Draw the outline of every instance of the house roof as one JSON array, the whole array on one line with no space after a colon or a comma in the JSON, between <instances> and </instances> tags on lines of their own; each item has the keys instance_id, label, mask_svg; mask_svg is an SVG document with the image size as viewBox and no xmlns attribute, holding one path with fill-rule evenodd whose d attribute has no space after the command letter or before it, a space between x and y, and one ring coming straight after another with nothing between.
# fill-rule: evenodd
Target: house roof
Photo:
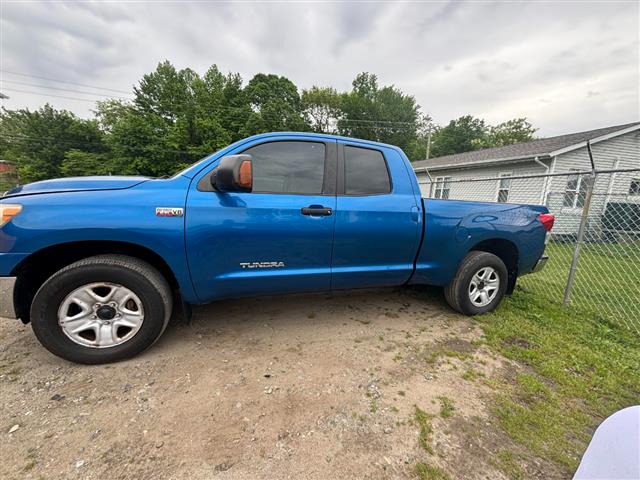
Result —
<instances>
[{"instance_id":1,"label":"house roof","mask_svg":"<svg viewBox=\"0 0 640 480\"><path fill-rule=\"evenodd\" d=\"M537 157L546 157L553 156L585 146L587 141L595 142L600 141L635 130L640 129L640 121L627 124L568 134L535 140L528 142L449 155L426 160L417 161L412 163L414 169L426 168L430 170L459 167L481 163L494 163L525 159Z\"/></svg>"}]
</instances>

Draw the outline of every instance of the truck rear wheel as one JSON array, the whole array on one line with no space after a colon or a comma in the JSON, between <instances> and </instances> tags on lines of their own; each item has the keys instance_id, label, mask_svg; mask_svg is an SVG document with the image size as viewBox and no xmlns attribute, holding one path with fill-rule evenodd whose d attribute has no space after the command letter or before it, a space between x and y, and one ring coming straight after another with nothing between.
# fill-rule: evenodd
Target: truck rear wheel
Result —
<instances>
[{"instance_id":1,"label":"truck rear wheel","mask_svg":"<svg viewBox=\"0 0 640 480\"><path fill-rule=\"evenodd\" d=\"M172 308L172 292L166 280L154 267L138 259L122 255L101 255L81 260L62 269L50 277L38 290L31 305L31 323L36 337L51 353L70 361L87 364L99 364L117 361L134 356L150 346L158 339L168 324Z\"/></svg>"},{"instance_id":2,"label":"truck rear wheel","mask_svg":"<svg viewBox=\"0 0 640 480\"><path fill-rule=\"evenodd\" d=\"M466 315L475 315L482 314L492 311L499 305L506 291L508 282L508 273L504 262L498 257L490 253L479 251L471 251L464 257L454 278L444 289L445 297L450 306L455 310Z\"/></svg>"}]
</instances>

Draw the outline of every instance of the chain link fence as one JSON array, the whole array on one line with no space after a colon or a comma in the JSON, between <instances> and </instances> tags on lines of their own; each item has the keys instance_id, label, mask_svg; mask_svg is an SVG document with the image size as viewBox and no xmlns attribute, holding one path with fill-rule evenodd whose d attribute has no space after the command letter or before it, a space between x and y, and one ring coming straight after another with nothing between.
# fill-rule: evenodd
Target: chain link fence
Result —
<instances>
[{"instance_id":1,"label":"chain link fence","mask_svg":"<svg viewBox=\"0 0 640 480\"><path fill-rule=\"evenodd\" d=\"M418 176L423 196L429 198L546 205L555 216L555 223L546 250L549 260L542 272L521 277L519 285L554 302L574 305L591 314L625 326L640 334L640 169L599 171L576 171L564 173L516 176L505 174L489 178L474 178L464 173L454 177Z\"/></svg>"}]
</instances>

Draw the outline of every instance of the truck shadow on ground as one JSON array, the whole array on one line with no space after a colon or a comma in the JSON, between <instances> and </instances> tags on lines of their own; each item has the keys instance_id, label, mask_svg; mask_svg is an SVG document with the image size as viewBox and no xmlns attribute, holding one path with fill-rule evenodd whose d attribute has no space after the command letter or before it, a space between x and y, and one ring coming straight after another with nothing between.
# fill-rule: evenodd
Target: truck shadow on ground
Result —
<instances>
[{"instance_id":1,"label":"truck shadow on ground","mask_svg":"<svg viewBox=\"0 0 640 480\"><path fill-rule=\"evenodd\" d=\"M272 333L286 334L287 330L295 331L314 326L320 321L326 329L338 328L348 321L354 321L364 325L370 324L374 316L382 314L392 323L394 318L398 318L397 309L402 313L411 307L417 311L438 316L442 313L454 314L445 302L441 288L426 286L350 290L327 293L307 293L219 300L210 304L192 306L192 317L188 320L177 301L170 322L163 336L152 348L170 348L195 331L200 335L216 336L224 333L238 335L268 327ZM371 307L377 304L377 308L372 311Z\"/></svg>"}]
</instances>

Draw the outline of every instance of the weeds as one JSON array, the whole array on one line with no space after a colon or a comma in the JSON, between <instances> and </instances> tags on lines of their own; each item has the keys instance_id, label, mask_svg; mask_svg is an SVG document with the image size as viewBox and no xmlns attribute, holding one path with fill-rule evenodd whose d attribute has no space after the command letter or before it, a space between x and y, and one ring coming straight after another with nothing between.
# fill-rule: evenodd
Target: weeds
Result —
<instances>
[{"instance_id":1,"label":"weeds","mask_svg":"<svg viewBox=\"0 0 640 480\"><path fill-rule=\"evenodd\" d=\"M595 427L606 417L620 409L637 403L637 396L640 391L640 353L637 336L597 315L574 308L567 308L549 302L535 294L520 290L493 313L477 318L484 330L488 346L508 358L528 366L529 371L499 383L493 410L505 432L515 441L539 456L556 463L567 475L574 471Z\"/></svg>"},{"instance_id":2,"label":"weeds","mask_svg":"<svg viewBox=\"0 0 640 480\"><path fill-rule=\"evenodd\" d=\"M423 450L424 450L428 453L433 454L433 448L431 444L431 438L433 431L431 423L432 416L422 410L416 405L414 415L414 420L419 428L419 443Z\"/></svg>"},{"instance_id":3,"label":"weeds","mask_svg":"<svg viewBox=\"0 0 640 480\"><path fill-rule=\"evenodd\" d=\"M450 418L453 414L455 408L452 400L445 396L439 396L438 398L440 402L440 416L443 418Z\"/></svg>"},{"instance_id":4,"label":"weeds","mask_svg":"<svg viewBox=\"0 0 640 480\"><path fill-rule=\"evenodd\" d=\"M450 480L450 476L443 470L439 467L422 462L418 462L415 467L415 472L420 480Z\"/></svg>"}]
</instances>

